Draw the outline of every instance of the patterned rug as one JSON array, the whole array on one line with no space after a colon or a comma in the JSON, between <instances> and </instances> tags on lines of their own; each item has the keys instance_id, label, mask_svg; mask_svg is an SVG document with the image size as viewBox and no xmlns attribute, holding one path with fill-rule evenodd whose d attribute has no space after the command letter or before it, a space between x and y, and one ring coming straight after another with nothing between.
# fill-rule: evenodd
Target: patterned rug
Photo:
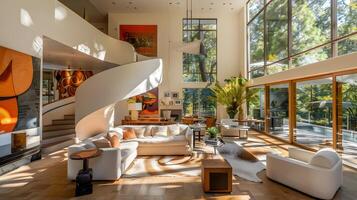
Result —
<instances>
[{"instance_id":1,"label":"patterned rug","mask_svg":"<svg viewBox=\"0 0 357 200\"><path fill-rule=\"evenodd\" d=\"M203 159L212 158L213 149L204 145L198 145L198 147L192 156L141 156L137 157L129 168L124 174L123 176L129 178L135 178L151 176L178 177L197 177L201 175L201 162ZM255 157L253 154L245 150L243 146L246 146L245 142L236 141L228 139L223 147L218 149L219 155L228 161L233 169L233 174L247 180L255 182L262 182L257 176L257 173L265 169L264 161ZM228 148L229 153L226 152Z\"/></svg>"}]
</instances>

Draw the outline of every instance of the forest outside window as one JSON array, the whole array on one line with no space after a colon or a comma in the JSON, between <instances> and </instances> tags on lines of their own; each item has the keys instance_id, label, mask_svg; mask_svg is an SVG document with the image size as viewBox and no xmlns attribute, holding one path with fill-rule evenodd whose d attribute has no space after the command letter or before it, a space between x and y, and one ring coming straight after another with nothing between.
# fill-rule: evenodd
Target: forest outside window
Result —
<instances>
[{"instance_id":1,"label":"forest outside window","mask_svg":"<svg viewBox=\"0 0 357 200\"><path fill-rule=\"evenodd\" d=\"M183 78L184 82L215 82L217 78L217 19L183 19L183 42L191 42L197 40L201 40L200 51L199 55L183 53Z\"/></svg>"}]
</instances>

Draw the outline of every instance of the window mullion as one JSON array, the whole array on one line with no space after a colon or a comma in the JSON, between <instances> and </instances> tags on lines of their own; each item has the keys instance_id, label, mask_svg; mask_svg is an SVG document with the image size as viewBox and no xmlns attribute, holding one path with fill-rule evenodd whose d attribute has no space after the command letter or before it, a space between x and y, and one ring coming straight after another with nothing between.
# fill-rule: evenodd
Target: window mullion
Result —
<instances>
[{"instance_id":1,"label":"window mullion","mask_svg":"<svg viewBox=\"0 0 357 200\"><path fill-rule=\"evenodd\" d=\"M288 68L290 69L292 66L292 61L291 57L292 51L292 0L288 0Z\"/></svg>"},{"instance_id":2,"label":"window mullion","mask_svg":"<svg viewBox=\"0 0 357 200\"><path fill-rule=\"evenodd\" d=\"M331 41L334 41L337 37L337 0L331 0ZM331 45L332 51L332 57L336 57L338 54L337 46L337 42L335 41L336 42L332 42L332 47Z\"/></svg>"}]
</instances>

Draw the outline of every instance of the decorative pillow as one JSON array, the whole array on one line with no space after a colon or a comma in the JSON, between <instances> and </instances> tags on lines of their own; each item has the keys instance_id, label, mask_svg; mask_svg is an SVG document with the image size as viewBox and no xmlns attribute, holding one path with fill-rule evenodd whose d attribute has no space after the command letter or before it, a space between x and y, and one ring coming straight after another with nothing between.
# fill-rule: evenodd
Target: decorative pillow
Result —
<instances>
[{"instance_id":1,"label":"decorative pillow","mask_svg":"<svg viewBox=\"0 0 357 200\"><path fill-rule=\"evenodd\" d=\"M168 127L166 126L154 126L156 127L152 127L152 135L155 136L168 136Z\"/></svg>"},{"instance_id":2,"label":"decorative pillow","mask_svg":"<svg viewBox=\"0 0 357 200\"><path fill-rule=\"evenodd\" d=\"M123 139L123 128L119 127L115 127L117 128L110 128L109 132L113 131L117 133L117 137L118 136L120 140Z\"/></svg>"},{"instance_id":3,"label":"decorative pillow","mask_svg":"<svg viewBox=\"0 0 357 200\"><path fill-rule=\"evenodd\" d=\"M179 135L180 133L180 128L179 126L175 124L176 125L169 125L167 126L168 130L168 135L170 136Z\"/></svg>"},{"instance_id":4,"label":"decorative pillow","mask_svg":"<svg viewBox=\"0 0 357 200\"><path fill-rule=\"evenodd\" d=\"M133 129L135 133L137 138L143 138L145 134L146 128L144 127L134 127Z\"/></svg>"},{"instance_id":5,"label":"decorative pillow","mask_svg":"<svg viewBox=\"0 0 357 200\"><path fill-rule=\"evenodd\" d=\"M180 136L181 135L185 135L187 131L187 129L190 127L186 125L179 125Z\"/></svg>"},{"instance_id":6,"label":"decorative pillow","mask_svg":"<svg viewBox=\"0 0 357 200\"><path fill-rule=\"evenodd\" d=\"M123 130L123 140L137 139L135 138L137 138L135 133L134 129L130 128L126 128L124 129Z\"/></svg>"},{"instance_id":7,"label":"decorative pillow","mask_svg":"<svg viewBox=\"0 0 357 200\"><path fill-rule=\"evenodd\" d=\"M110 141L103 137L104 138L96 139L98 140L93 140L94 145L98 148L110 148L112 147Z\"/></svg>"},{"instance_id":8,"label":"decorative pillow","mask_svg":"<svg viewBox=\"0 0 357 200\"><path fill-rule=\"evenodd\" d=\"M329 148L324 148L315 153L315 154L311 159L309 163L311 165L323 168L326 168L331 169L340 159L340 158L336 152L333 149Z\"/></svg>"},{"instance_id":9,"label":"decorative pillow","mask_svg":"<svg viewBox=\"0 0 357 200\"><path fill-rule=\"evenodd\" d=\"M112 131L110 131L109 133L108 131L107 138L111 144L111 145L113 148L117 148L121 145L120 144L119 138L116 132Z\"/></svg>"},{"instance_id":10,"label":"decorative pillow","mask_svg":"<svg viewBox=\"0 0 357 200\"><path fill-rule=\"evenodd\" d=\"M150 136L152 136L152 130L153 126L147 126L145 130L144 135L145 137Z\"/></svg>"}]
</instances>

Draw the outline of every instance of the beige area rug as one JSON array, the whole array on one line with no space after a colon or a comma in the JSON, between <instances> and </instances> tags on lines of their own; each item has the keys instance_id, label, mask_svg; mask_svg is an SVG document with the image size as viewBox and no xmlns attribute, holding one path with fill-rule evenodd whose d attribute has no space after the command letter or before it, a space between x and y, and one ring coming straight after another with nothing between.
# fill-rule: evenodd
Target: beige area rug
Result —
<instances>
[{"instance_id":1,"label":"beige area rug","mask_svg":"<svg viewBox=\"0 0 357 200\"><path fill-rule=\"evenodd\" d=\"M205 154L195 153L191 156L140 156L136 158L131 166L124 174L124 177L135 177L156 176L183 177L192 176L200 176L201 171L200 166L201 168L201 161L205 158Z\"/></svg>"},{"instance_id":2,"label":"beige area rug","mask_svg":"<svg viewBox=\"0 0 357 200\"><path fill-rule=\"evenodd\" d=\"M210 147L205 146L198 151L194 152L192 156L140 156L135 159L133 163L125 173L123 176L129 178L135 178L151 176L178 177L195 177L201 175L201 162L203 159L211 157L213 155L206 153L211 151ZM218 149L219 154L229 162L232 167L233 174L247 180L255 182L262 182L257 176L257 173L265 169L265 164L264 160L259 159L243 148L246 142L244 141L235 141L227 140L225 145Z\"/></svg>"}]
</instances>

